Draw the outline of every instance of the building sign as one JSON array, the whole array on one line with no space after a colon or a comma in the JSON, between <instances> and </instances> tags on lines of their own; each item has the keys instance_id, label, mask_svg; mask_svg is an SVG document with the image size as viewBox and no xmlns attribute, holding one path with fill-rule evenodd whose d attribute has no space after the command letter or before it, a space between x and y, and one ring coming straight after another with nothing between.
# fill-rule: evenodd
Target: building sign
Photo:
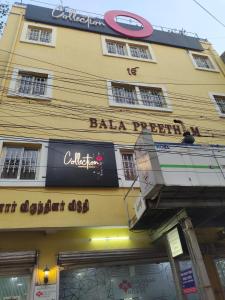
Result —
<instances>
[{"instance_id":1,"label":"building sign","mask_svg":"<svg viewBox=\"0 0 225 300\"><path fill-rule=\"evenodd\" d=\"M168 244L169 244L172 256L173 257L179 256L179 255L183 254L183 250L180 238L179 233L177 228L174 228L174 229L169 232L168 232L167 236Z\"/></svg>"},{"instance_id":2,"label":"building sign","mask_svg":"<svg viewBox=\"0 0 225 300\"><path fill-rule=\"evenodd\" d=\"M142 38L150 36L153 32L153 28L151 24L146 20L142 17L130 12L117 10L113 10L105 13L104 17L105 21L109 27L116 31L128 37L137 38ZM116 18L120 16L127 17L134 19L139 22L142 26L142 28L138 30L137 30L136 26L135 28L127 28L123 27L121 23L116 22Z\"/></svg>"},{"instance_id":3,"label":"building sign","mask_svg":"<svg viewBox=\"0 0 225 300\"><path fill-rule=\"evenodd\" d=\"M100 142L72 141L50 140L49 145L47 170L46 183L46 187L118 187L118 181L114 147L113 143Z\"/></svg>"},{"instance_id":4,"label":"building sign","mask_svg":"<svg viewBox=\"0 0 225 300\"><path fill-rule=\"evenodd\" d=\"M51 285L45 285L35 286L34 296L34 300L55 300L57 299L56 292L57 291L56 286L55 284Z\"/></svg>"},{"instance_id":5,"label":"building sign","mask_svg":"<svg viewBox=\"0 0 225 300\"><path fill-rule=\"evenodd\" d=\"M196 287L194 278L192 268L188 268L188 269L181 271L181 275L182 289L184 294L196 293L197 292L197 288Z\"/></svg>"},{"instance_id":6,"label":"building sign","mask_svg":"<svg viewBox=\"0 0 225 300\"><path fill-rule=\"evenodd\" d=\"M129 37L138 40L168 45L191 50L200 51L204 50L201 45L198 38L196 38L182 34L157 30L153 30L152 25L142 17L129 12L119 11L110 11L105 14L105 19L101 18L93 17L87 15L79 14L76 9L72 9L67 7L59 6L54 9L31 5L27 5L25 16L25 19L30 21L57 26L70 28L92 32L111 36L122 37ZM129 24L117 23L114 18L117 16L125 16L134 19L140 23L142 27Z\"/></svg>"},{"instance_id":7,"label":"building sign","mask_svg":"<svg viewBox=\"0 0 225 300\"><path fill-rule=\"evenodd\" d=\"M175 124L171 124L155 123L151 122L131 121L128 125L125 121L121 120L115 120L117 121L110 119L111 120L93 118L89 118L89 127L92 128L102 129L105 130L120 131L124 132L130 129L135 132L140 132L145 129L149 129L153 134L174 135L180 135L184 134L182 129L179 125ZM200 132L198 127L190 127L190 132L195 136L200 136Z\"/></svg>"},{"instance_id":8,"label":"building sign","mask_svg":"<svg viewBox=\"0 0 225 300\"><path fill-rule=\"evenodd\" d=\"M14 213L18 211L25 214L25 213L29 213L31 215L43 215L48 214L52 212L63 212L67 210L68 211L75 212L79 214L83 214L88 212L89 210L89 200L87 199L83 200L83 201L75 199L72 199L67 205L63 199L59 202L55 202L50 199L46 200L48 201L31 202L28 200L26 200L19 205L15 200L11 203L1 203L0 201L0 214L7 214Z\"/></svg>"},{"instance_id":9,"label":"building sign","mask_svg":"<svg viewBox=\"0 0 225 300\"><path fill-rule=\"evenodd\" d=\"M88 16L85 16L77 14L76 10L71 8L60 6L59 6L52 10L52 17L56 19L60 19L65 20L72 22L83 24L84 24L88 27L86 28L90 28L90 26L105 26L105 24L102 19L92 18Z\"/></svg>"}]
</instances>

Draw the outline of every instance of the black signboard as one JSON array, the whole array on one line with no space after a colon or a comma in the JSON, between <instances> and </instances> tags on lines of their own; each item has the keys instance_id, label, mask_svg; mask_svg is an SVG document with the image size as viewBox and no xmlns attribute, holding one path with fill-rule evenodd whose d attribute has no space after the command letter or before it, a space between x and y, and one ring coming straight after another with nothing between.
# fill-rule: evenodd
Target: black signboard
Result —
<instances>
[{"instance_id":1,"label":"black signboard","mask_svg":"<svg viewBox=\"0 0 225 300\"><path fill-rule=\"evenodd\" d=\"M46 187L118 187L118 180L115 156L114 143L100 142L57 140L50 140L49 144L48 157L46 183Z\"/></svg>"},{"instance_id":2,"label":"black signboard","mask_svg":"<svg viewBox=\"0 0 225 300\"><path fill-rule=\"evenodd\" d=\"M25 17L26 20L57 26L65 27L108 35L112 36L121 37L126 37L110 28L103 19L99 18L91 18L91 17L79 14L75 10L64 7L62 11L60 7L56 7L52 9L38 6L31 5L27 5ZM155 29L152 35L148 37L144 38L134 38L134 40L140 40L144 42L151 43L149 42L166 45L198 51L202 51L204 50L201 45L198 38L177 33L158 30ZM137 27L127 24L122 26L133 30L137 30Z\"/></svg>"}]
</instances>

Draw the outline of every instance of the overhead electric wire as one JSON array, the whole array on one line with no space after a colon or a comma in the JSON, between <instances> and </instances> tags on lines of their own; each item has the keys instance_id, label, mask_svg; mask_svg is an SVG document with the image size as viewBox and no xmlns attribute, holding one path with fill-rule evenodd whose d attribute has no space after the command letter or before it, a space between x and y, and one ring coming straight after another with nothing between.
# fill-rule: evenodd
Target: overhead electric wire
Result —
<instances>
[{"instance_id":1,"label":"overhead electric wire","mask_svg":"<svg viewBox=\"0 0 225 300\"><path fill-rule=\"evenodd\" d=\"M208 129L210 128L205 128L207 129L203 128L202 126L202 129L206 129L205 130L208 131L212 130L212 128ZM56 130L60 130L60 128L55 128ZM215 131L214 130L214 135L216 135ZM164 136L165 136L165 134L161 134ZM77 118L78 120L81 118ZM170 122L172 121L170 120L169 120ZM193 124L192 126L194 126ZM223 132L222 130L221 132ZM70 109L71 111L71 108ZM31 110L32 110L32 109L31 108ZM190 125L191 127L191 124ZM70 128L70 130L71 130L71 129ZM138 132L137 131L137 133L138 133ZM177 135L176 134L176 136L177 136ZM223 136L224 136L224 135L223 134Z\"/></svg>"},{"instance_id":2,"label":"overhead electric wire","mask_svg":"<svg viewBox=\"0 0 225 300\"><path fill-rule=\"evenodd\" d=\"M98 98L98 99L101 98L105 100L106 97L108 97L108 94L102 93L98 93L90 91L85 90L73 89L73 91L72 92L69 88L69 91L63 91L66 92L74 94L75 91L77 92L75 94L86 95L90 96L91 94L93 97L93 94L99 97ZM202 112L201 106L197 108L196 106L192 107L190 107L190 105L187 106L179 104L173 104L173 106L183 107L185 108L185 112L187 112L190 108L192 113L192 108L194 108L196 112L198 109ZM64 88L59 86L51 85L47 85L45 86L53 87L57 90L66 89ZM174 99L182 100L186 100L182 96L180 97L176 96L176 97L172 95L171 97ZM204 106L204 111L206 111L204 104L201 102L200 104ZM15 96L17 95L20 96L15 91L11 91L14 92ZM64 101L66 100L57 99L57 100ZM195 101L191 100L189 101L192 103ZM55 99L53 98L49 98L49 100ZM10 77L7 77L5 78L10 79ZM168 95L170 95L170 92L168 92ZM207 100L209 101L210 99L208 98ZM10 91L8 88L7 91ZM43 98L46 99L46 97ZM208 110L211 111L211 109ZM177 93L176 94L177 96ZM41 97L40 98L41 100Z\"/></svg>"},{"instance_id":3,"label":"overhead electric wire","mask_svg":"<svg viewBox=\"0 0 225 300\"><path fill-rule=\"evenodd\" d=\"M206 130L208 131L213 129L212 128L201 128ZM126 118L123 120L127 120L132 122L134 120L130 119L126 119ZM87 109L85 109L85 114L87 114ZM79 111L81 109L79 105L78 107ZM190 124L187 125L194 126L196 125ZM90 112L93 112L93 109L96 109L92 107L92 111ZM171 119L168 119L169 122L171 122ZM57 100L62 101L60 99ZM105 110L104 108L104 112L105 114ZM131 114L129 113L127 112L127 114ZM72 102L73 104L75 103L73 102ZM142 115L144 113L143 111ZM212 130L216 131L215 130L215 129ZM71 111L71 106L70 109ZM156 113L158 114L157 111ZM71 102L70 100L69 102ZM99 114L99 111L98 112ZM100 115L99 116L100 118Z\"/></svg>"},{"instance_id":4,"label":"overhead electric wire","mask_svg":"<svg viewBox=\"0 0 225 300\"><path fill-rule=\"evenodd\" d=\"M225 24L222 22L213 14L201 4L196 0L192 0L200 7L208 14L221 25L224 27L225 27Z\"/></svg>"}]
</instances>

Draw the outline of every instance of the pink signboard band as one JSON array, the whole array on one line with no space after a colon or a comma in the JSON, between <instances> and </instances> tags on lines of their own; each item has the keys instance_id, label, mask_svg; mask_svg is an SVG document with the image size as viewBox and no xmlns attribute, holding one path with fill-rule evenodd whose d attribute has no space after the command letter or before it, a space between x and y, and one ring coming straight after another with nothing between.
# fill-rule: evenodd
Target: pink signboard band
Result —
<instances>
[{"instance_id":1,"label":"pink signboard band","mask_svg":"<svg viewBox=\"0 0 225 300\"><path fill-rule=\"evenodd\" d=\"M125 11L116 10L112 10L107 12L106 12L104 16L104 19L107 25L114 30L126 36L134 38L142 38L150 36L153 32L153 28L151 24L146 20L142 17L133 13L132 13ZM116 22L115 18L120 16L129 17L133 19L134 19L142 24L143 28L139 30L134 30L125 28Z\"/></svg>"}]
</instances>

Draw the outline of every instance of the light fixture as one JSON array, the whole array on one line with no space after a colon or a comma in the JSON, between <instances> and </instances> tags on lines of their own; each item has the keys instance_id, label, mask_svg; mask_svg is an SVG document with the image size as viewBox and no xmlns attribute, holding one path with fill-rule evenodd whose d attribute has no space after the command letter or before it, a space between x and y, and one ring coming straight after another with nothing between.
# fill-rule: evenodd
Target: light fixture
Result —
<instances>
[{"instance_id":1,"label":"light fixture","mask_svg":"<svg viewBox=\"0 0 225 300\"><path fill-rule=\"evenodd\" d=\"M116 241L125 240L129 240L129 236L121 236L119 237L103 237L95 238L91 238L91 241L108 241L112 240Z\"/></svg>"},{"instance_id":2,"label":"light fixture","mask_svg":"<svg viewBox=\"0 0 225 300\"><path fill-rule=\"evenodd\" d=\"M50 271L47 265L46 266L43 271L44 273L44 283L47 284L49 279L49 271Z\"/></svg>"}]
</instances>

